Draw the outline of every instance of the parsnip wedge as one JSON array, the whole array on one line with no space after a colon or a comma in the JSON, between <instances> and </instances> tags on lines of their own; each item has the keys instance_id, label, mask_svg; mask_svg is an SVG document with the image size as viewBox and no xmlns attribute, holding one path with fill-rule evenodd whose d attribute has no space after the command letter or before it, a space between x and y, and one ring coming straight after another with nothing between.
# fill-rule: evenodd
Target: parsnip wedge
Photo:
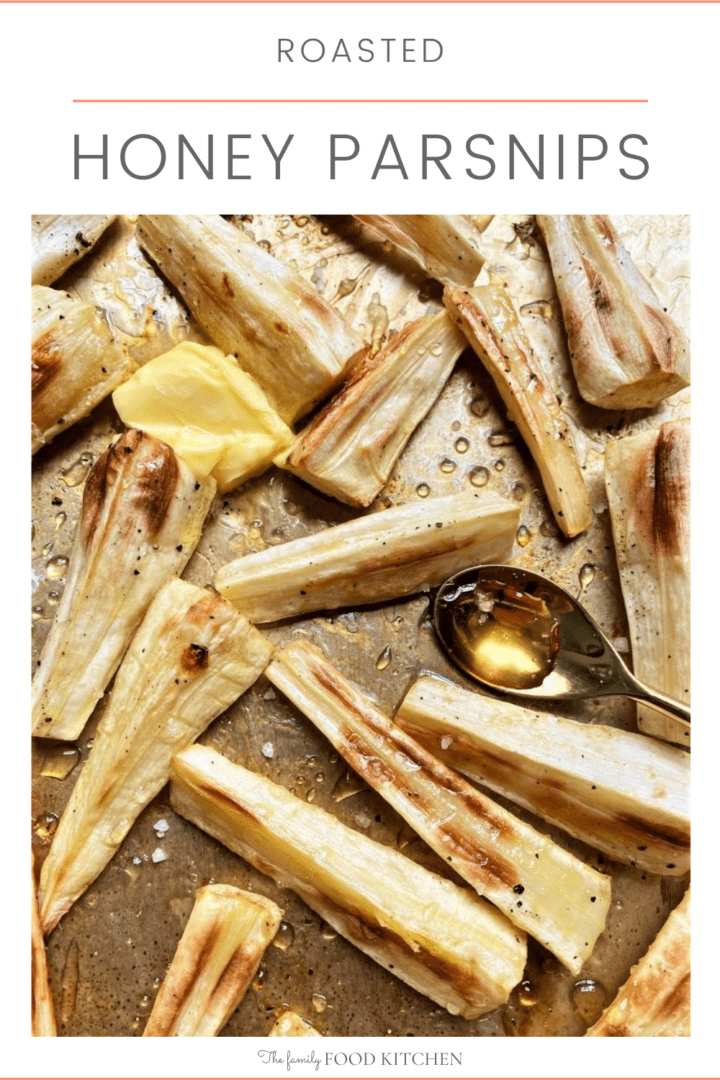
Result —
<instances>
[{"instance_id":1,"label":"parsnip wedge","mask_svg":"<svg viewBox=\"0 0 720 1080\"><path fill-rule=\"evenodd\" d=\"M322 491L354 506L369 506L387 482L394 465L415 429L440 394L456 360L468 343L444 311L432 316L409 323L379 352L356 366L342 389L299 435L288 453L277 462Z\"/></svg>"},{"instance_id":2,"label":"parsnip wedge","mask_svg":"<svg viewBox=\"0 0 720 1080\"><path fill-rule=\"evenodd\" d=\"M287 1011L280 1016L268 1033L268 1037L322 1037L320 1033L315 1028L293 1011Z\"/></svg>"},{"instance_id":3,"label":"parsnip wedge","mask_svg":"<svg viewBox=\"0 0 720 1080\"><path fill-rule=\"evenodd\" d=\"M76 739L106 688L150 602L169 575L182 571L197 543L216 485L212 477L199 481L167 445L139 431L128 428L96 462L85 484L82 509L69 564L67 581L56 620L47 637L32 686L33 735L64 739Z\"/></svg>"},{"instance_id":4,"label":"parsnip wedge","mask_svg":"<svg viewBox=\"0 0 720 1080\"><path fill-rule=\"evenodd\" d=\"M427 675L418 679L408 690L395 716L396 723L431 752L472 779L510 799L613 858L659 875L683 875L690 867L690 762L688 754L637 734L602 725L580 723L469 691L437 676Z\"/></svg>"},{"instance_id":5,"label":"parsnip wedge","mask_svg":"<svg viewBox=\"0 0 720 1080\"><path fill-rule=\"evenodd\" d=\"M586 1037L690 1037L690 889L682 901L671 913L645 955L632 970L628 979L614 1000L598 1021L586 1032Z\"/></svg>"},{"instance_id":6,"label":"parsnip wedge","mask_svg":"<svg viewBox=\"0 0 720 1080\"><path fill-rule=\"evenodd\" d=\"M86 415L129 375L131 365L125 347L114 339L107 324L94 306L74 299L67 293L43 286L33 286L31 296L32 320L32 453Z\"/></svg>"},{"instance_id":7,"label":"parsnip wedge","mask_svg":"<svg viewBox=\"0 0 720 1080\"><path fill-rule=\"evenodd\" d=\"M555 954L575 975L580 971L604 928L611 897L610 879L588 866L480 792L385 717L356 686L343 677L315 646L298 638L276 654L266 673L269 679L319 728L355 771L384 797L424 841L481 895L498 907L509 919Z\"/></svg>"},{"instance_id":8,"label":"parsnip wedge","mask_svg":"<svg viewBox=\"0 0 720 1080\"><path fill-rule=\"evenodd\" d=\"M478 247L478 240L483 230L492 219L493 215L475 216L471 218L461 215L354 215L361 221L371 226L385 237L419 262L430 276L444 282L461 285L472 285L483 265L483 259Z\"/></svg>"},{"instance_id":9,"label":"parsnip wedge","mask_svg":"<svg viewBox=\"0 0 720 1080\"><path fill-rule=\"evenodd\" d=\"M651 408L690 383L689 345L684 334L664 311L652 290L620 243L609 219L601 215L537 215L537 222L545 240L562 309L571 360L581 395L591 403L609 409Z\"/></svg>"},{"instance_id":10,"label":"parsnip wedge","mask_svg":"<svg viewBox=\"0 0 720 1080\"><path fill-rule=\"evenodd\" d=\"M504 286L492 282L472 289L446 288L444 294L445 304L464 332L473 348L491 376L503 400L511 420L515 423L539 470L550 506L559 527L566 536L573 537L588 527L592 520L592 512L585 484L572 441L572 437L540 357L535 354Z\"/></svg>"},{"instance_id":11,"label":"parsnip wedge","mask_svg":"<svg viewBox=\"0 0 720 1080\"><path fill-rule=\"evenodd\" d=\"M57 1033L55 1013L52 991L48 977L47 958L40 920L35 881L33 860L33 868L31 872L31 881L32 887L31 906L32 980L31 986L32 996L31 1033L33 1037L55 1037Z\"/></svg>"},{"instance_id":12,"label":"parsnip wedge","mask_svg":"<svg viewBox=\"0 0 720 1080\"><path fill-rule=\"evenodd\" d=\"M289 886L329 924L384 967L451 1012L470 1019L482 1015L503 1003L522 976L526 958L525 935L482 899L421 867L396 851L350 829L318 807L301 800L265 778L230 762L212 748L194 745L174 757L170 798L175 809L260 870Z\"/></svg>"},{"instance_id":13,"label":"parsnip wedge","mask_svg":"<svg viewBox=\"0 0 720 1080\"><path fill-rule=\"evenodd\" d=\"M141 811L168 780L172 755L195 740L207 726L252 684L268 662L273 648L227 601L206 590L172 577L158 592L130 646L117 675L110 703L99 724L92 749L57 828L40 880L40 906L44 932L48 932L103 869Z\"/></svg>"},{"instance_id":14,"label":"parsnip wedge","mask_svg":"<svg viewBox=\"0 0 720 1080\"><path fill-rule=\"evenodd\" d=\"M318 533L239 558L221 568L215 578L216 589L255 622L262 623L320 609L372 603L408 595L437 584L456 571L474 563L502 561L510 554L519 518L518 505L473 493L449 496L398 506L331 527Z\"/></svg>"},{"instance_id":15,"label":"parsnip wedge","mask_svg":"<svg viewBox=\"0 0 720 1080\"><path fill-rule=\"evenodd\" d=\"M57 280L68 268L79 260L96 242L117 215L88 215L80 216L34 215L32 219L32 284L48 285Z\"/></svg>"},{"instance_id":16,"label":"parsnip wedge","mask_svg":"<svg viewBox=\"0 0 720 1080\"><path fill-rule=\"evenodd\" d=\"M680 700L690 702L690 421L678 420L608 443L605 456L605 478L617 560L630 633L634 671L640 679ZM690 745L690 732L685 725L646 706L638 706L638 728L649 734L683 745Z\"/></svg>"},{"instance_id":17,"label":"parsnip wedge","mask_svg":"<svg viewBox=\"0 0 720 1080\"><path fill-rule=\"evenodd\" d=\"M297 272L277 260L242 231L219 216L147 215L138 218L137 232L140 243L168 279L176 286L202 328L223 351L237 355L239 364L255 378L282 419L289 425L328 395L364 351L364 343L346 321Z\"/></svg>"},{"instance_id":18,"label":"parsnip wedge","mask_svg":"<svg viewBox=\"0 0 720 1080\"><path fill-rule=\"evenodd\" d=\"M215 884L197 890L195 903L171 964L156 997L142 1037L212 1037L222 1029L248 990L267 946L275 935L282 916L281 908L267 898L229 885Z\"/></svg>"}]
</instances>

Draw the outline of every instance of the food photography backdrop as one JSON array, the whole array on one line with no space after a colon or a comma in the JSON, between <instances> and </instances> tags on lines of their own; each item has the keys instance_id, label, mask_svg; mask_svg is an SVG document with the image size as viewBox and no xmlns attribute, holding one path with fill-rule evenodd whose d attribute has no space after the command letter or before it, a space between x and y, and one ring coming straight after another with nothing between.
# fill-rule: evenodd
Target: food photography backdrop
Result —
<instances>
[{"instance_id":1,"label":"food photography backdrop","mask_svg":"<svg viewBox=\"0 0 720 1080\"><path fill-rule=\"evenodd\" d=\"M368 338L439 306L439 292L413 263L401 265L353 212L494 215L483 235L485 270L509 269L520 306L549 298L553 311L528 310L522 318L548 338L561 324L556 299L526 284L548 270L541 244L522 230L532 214L607 212L645 275L657 274L656 290L691 336L694 348L696 490L709 493L713 390L712 339L710 154L700 103L711 100L704 54L715 5L655 4L650 24L647 5L383 5L47 5L8 5L24 30L9 72L23 89L18 115L10 118L13 213L8 228L20 271L4 275L11 309L26 311L28 228L33 212L120 214L105 242L120 244L138 214L219 213L298 271ZM370 512L461 491L493 492L520 508L517 527L510 560L555 577L585 602L614 640L625 637L616 571L607 553L607 512L596 513L586 541L561 540L531 457L481 365L466 352L406 448ZM299 900L293 912L257 872L250 886L278 900L295 940L267 949L274 969L243 1003L253 1028L229 1059L218 1049L213 1074L276 1075L285 1069L260 1062L267 1006L282 1005L279 980L303 987L299 1008L339 1051L349 1047L335 1013L358 1014L357 1049L387 1050L388 1031L405 1046L462 1049L462 1062L446 1075L476 1075L481 1069L493 1075L555 1075L551 1044L515 1040L508 1068L506 1044L476 1042L481 1034L511 1035L477 1020L471 1034L442 1010L428 1006L436 1030L413 1028L418 995L361 956L369 987L353 986L350 967L323 989L301 951L308 936L335 973L345 942L323 938L319 917L305 927ZM213 730L243 760L326 806L352 826L412 852L401 823L372 792L332 797L345 771L324 740L269 682L260 680ZM344 673L391 713L415 674L424 668L451 674L427 627L427 594L286 621L268 634L284 645L299 624ZM226 560L273 546L359 513L276 468L221 497L184 578L203 586ZM152 807L140 819L137 852L124 845L116 858L117 889L147 889L154 871L171 883L176 940L193 891L178 883L188 849L180 835L207 837L176 817L160 842L153 825L166 814ZM606 1042L593 1053L593 1068L574 1046L566 1075L625 1075L631 1059L638 1075L706 1075L701 1010L690 1043L618 1051ZM46 115L50 89L30 83L19 57L28 55L33 12L43 14L32 40L33 63L45 70L82 12L94 41L114 39L114 53L135 56L145 42L164 40L162 63L145 63L131 78L125 65L103 63L101 48L86 50L80 72L59 70L51 98L65 107ZM120 427L108 402L38 456L47 491L87 452L96 459ZM595 512L602 502L599 460L608 432L593 409L575 405L577 391L564 354L562 391ZM89 995L112 1027L124 1015L132 1025L173 951L159 943L131 986L119 950L111 960L121 995ZM181 1057L123 1041L109 1074L145 1072L208 1074L207 1058L190 1044ZM78 909L94 894L101 912L123 920L113 887L97 884L59 924L58 966L75 938L86 973L93 963ZM572 977L561 970L550 1026L563 1000L568 1028L532 1030L528 1009L512 1001L524 1036L582 1035ZM75 1075L83 1043L33 1042L32 1075ZM123 307L123 288L92 269L92 251L68 277L78 295ZM54 545L78 512L82 479L64 487L66 524L31 510L27 483L12 480L14 505L52 531ZM708 886L707 823L697 812L699 786L712 783L701 764L695 774L694 877ZM416 41L415 64L398 52L363 65L356 52L362 38ZM695 633L696 707L708 712L709 640ZM586 712L632 727L632 705L607 700ZM97 1030L89 1012L69 1034L120 1037L139 1030ZM27 349L27 319L14 318L8 341L19 356ZM694 542L703 546L712 535L712 509L702 505ZM296 51L309 38L325 43L325 59L310 64ZM658 54L673 40L677 77L670 89ZM689 393L658 411L657 420L689 414ZM666 881L652 902L654 919L675 902ZM59 805L78 772L64 780L42 779ZM702 903L710 889L696 889L696 937L708 927ZM441 59L421 64L423 38L442 43ZM142 864L134 881L131 862L161 846L169 858ZM221 876L195 851L197 884ZM27 548L10 535L7 558L26 566ZM623 48L608 56L598 48L598 26ZM386 1014L373 978L399 996ZM704 761L713 753L714 731L697 731ZM295 63L278 60L279 39L295 42ZM321 1066L324 1075L360 1075L356 1066ZM695 1011L707 1002L701 955ZM27 592L17 587L18 626L26 616ZM26 445L23 425L12 418L13 446ZM237 868L238 860L212 841L224 867ZM647 413L624 420L633 431L650 426ZM342 38L353 60L328 60ZM12 837L17 866L26 866L25 844ZM408 1075L407 1067L383 1065L376 1075ZM484 467L490 479L479 488L469 477ZM208 177L187 146L208 166L212 136L213 167ZM69 536L47 556L69 555ZM557 56L581 56L569 73ZM325 1011L312 1010L312 994L325 996ZM20 760L28 742L12 734ZM83 758L91 729L76 741ZM693 286L692 328L689 319L689 270ZM18 948L18 981L27 978ZM172 315L153 324L165 333ZM35 621L40 641L47 619ZM203 339L191 322L188 336Z\"/></svg>"}]
</instances>

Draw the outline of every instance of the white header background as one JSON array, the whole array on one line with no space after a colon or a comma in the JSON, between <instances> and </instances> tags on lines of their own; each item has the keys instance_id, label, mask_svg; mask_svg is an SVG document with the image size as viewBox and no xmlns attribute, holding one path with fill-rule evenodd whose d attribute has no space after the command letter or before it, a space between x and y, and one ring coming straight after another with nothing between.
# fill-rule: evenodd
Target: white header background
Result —
<instances>
[{"instance_id":1,"label":"white header background","mask_svg":"<svg viewBox=\"0 0 720 1080\"><path fill-rule=\"evenodd\" d=\"M1 3L2 38L3 324L5 575L21 580L7 587L3 641L6 665L3 890L5 962L1 983L5 1076L273 1076L256 1058L263 1040L178 1044L30 1039L25 824L18 825L27 804L27 718L28 594L22 582L29 508L26 453L29 404L26 382L29 216L33 212L464 212L692 213L695 483L694 559L696 590L694 697L696 715L695 824L694 1034L690 1041L572 1044L540 1040L394 1040L391 1049L462 1051L463 1067L415 1070L419 1076L716 1076L714 1047L718 928L717 698L716 623L717 450L719 341L717 99L718 7L713 3L361 3L311 4L287 3ZM439 38L445 55L436 63L277 63L277 37L345 42L353 55L359 38ZM296 98L649 99L641 104L419 103L73 104L78 98ZM123 174L118 156L123 141L138 133L151 133L164 143L169 158L161 176L142 182ZM517 180L508 180L507 141L511 131L533 155L541 131L546 137L546 178L541 182L519 156ZM177 136L181 131L204 157L209 133L215 136L216 178L208 181L188 157L185 181L177 178ZM471 180L464 169L486 167L466 156L465 141L478 131L492 136L496 173L489 181ZM450 138L449 181L431 164L428 181L420 179L422 132ZM586 164L586 180L578 181L574 147L578 133L602 134L610 144L605 160ZM627 133L642 133L651 170L643 180L624 180L618 170L638 171L638 163L620 158L617 143ZM354 134L361 153L329 179L329 133ZM102 133L109 137L109 179L102 181L99 162L82 162L80 181L73 180L73 134L81 134L81 152L99 153ZM248 161L234 164L252 180L227 180L226 136L248 133ZM386 134L393 133L410 178L386 169L370 180ZM383 1050L387 1040L326 1039L321 1051ZM279 148L294 133L277 182L262 132ZM290 1076L366 1076L366 1069L322 1069L317 1075L295 1068ZM565 133L565 180L557 180L556 139ZM129 159L138 172L156 166L153 155ZM413 1070L400 1067L370 1074L407 1077Z\"/></svg>"}]
</instances>

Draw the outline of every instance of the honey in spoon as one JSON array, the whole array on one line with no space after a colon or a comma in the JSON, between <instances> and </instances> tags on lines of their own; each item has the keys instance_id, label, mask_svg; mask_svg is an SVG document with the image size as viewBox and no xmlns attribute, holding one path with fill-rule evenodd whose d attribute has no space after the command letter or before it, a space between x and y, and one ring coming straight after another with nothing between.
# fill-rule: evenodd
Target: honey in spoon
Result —
<instances>
[{"instance_id":1,"label":"honey in spoon","mask_svg":"<svg viewBox=\"0 0 720 1080\"><path fill-rule=\"evenodd\" d=\"M473 675L480 675L486 684L507 690L524 690L540 686L553 669L559 646L558 623L544 599L505 581L483 578L479 581L477 568L453 577L451 588L441 590L436 599L435 620L439 634L459 666Z\"/></svg>"}]
</instances>

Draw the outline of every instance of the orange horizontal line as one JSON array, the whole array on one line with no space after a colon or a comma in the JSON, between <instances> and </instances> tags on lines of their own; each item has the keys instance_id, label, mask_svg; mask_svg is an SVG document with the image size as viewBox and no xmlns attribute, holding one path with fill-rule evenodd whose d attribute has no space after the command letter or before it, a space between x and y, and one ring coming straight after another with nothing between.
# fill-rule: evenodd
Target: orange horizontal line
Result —
<instances>
[{"instance_id":1,"label":"orange horizontal line","mask_svg":"<svg viewBox=\"0 0 720 1080\"><path fill-rule=\"evenodd\" d=\"M638 103L649 103L649 99L323 99L301 98L264 99L260 98L244 99L208 99L187 98L183 99L73 99L73 103L129 103L133 104L146 103L243 103L257 104L262 103L299 103L303 104L314 103L437 103L448 104L471 103ZM134 2L134 0L122 0L122 2ZM286 0L286 2L295 2L295 0Z\"/></svg>"}]
</instances>

